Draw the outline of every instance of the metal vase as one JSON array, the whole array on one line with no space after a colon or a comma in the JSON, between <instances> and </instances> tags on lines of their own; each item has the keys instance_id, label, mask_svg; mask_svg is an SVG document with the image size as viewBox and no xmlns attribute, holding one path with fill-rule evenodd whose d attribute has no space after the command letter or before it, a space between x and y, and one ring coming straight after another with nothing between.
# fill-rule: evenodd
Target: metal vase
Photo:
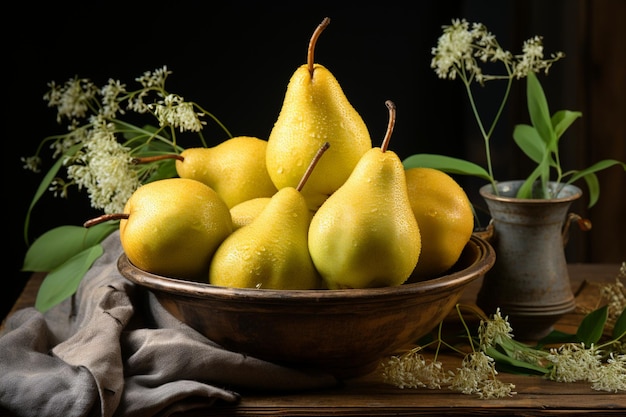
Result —
<instances>
[{"instance_id":1,"label":"metal vase","mask_svg":"<svg viewBox=\"0 0 626 417\"><path fill-rule=\"evenodd\" d=\"M477 305L490 315L499 307L502 315L507 316L515 338L521 340L538 340L552 331L554 323L563 315L575 309L575 301L569 278L564 248L567 239L568 211L573 201L581 197L582 191L577 186L551 183L551 187L563 186L557 198L547 199L520 199L514 197L524 181L508 181L497 183L499 195L495 194L492 185L484 185L479 191L487 204L491 217L489 241L495 249L496 259L494 266L485 276L477 298Z\"/></svg>"}]
</instances>

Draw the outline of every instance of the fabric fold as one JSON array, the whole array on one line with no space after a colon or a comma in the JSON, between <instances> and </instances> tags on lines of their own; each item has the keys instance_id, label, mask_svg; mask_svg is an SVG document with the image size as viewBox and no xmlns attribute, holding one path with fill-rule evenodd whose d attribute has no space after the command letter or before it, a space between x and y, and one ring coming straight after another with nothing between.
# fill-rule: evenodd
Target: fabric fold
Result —
<instances>
[{"instance_id":1,"label":"fabric fold","mask_svg":"<svg viewBox=\"0 0 626 417\"><path fill-rule=\"evenodd\" d=\"M103 241L104 252L84 277L75 296L67 299L43 314L32 308L21 309L7 319L0 340L0 405L19 416L104 416L167 416L174 412L213 406L217 400L234 404L240 397L236 390L290 391L332 387L339 383L332 375L288 368L224 349L169 314L151 293L136 287L117 271L117 261L122 251L118 230Z\"/></svg>"}]
</instances>

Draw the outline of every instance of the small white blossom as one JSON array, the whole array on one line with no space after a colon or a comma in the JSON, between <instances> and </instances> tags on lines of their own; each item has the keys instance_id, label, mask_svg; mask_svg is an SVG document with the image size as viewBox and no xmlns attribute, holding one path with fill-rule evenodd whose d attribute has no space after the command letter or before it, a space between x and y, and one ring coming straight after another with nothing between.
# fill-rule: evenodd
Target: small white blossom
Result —
<instances>
[{"instance_id":1,"label":"small white blossom","mask_svg":"<svg viewBox=\"0 0 626 417\"><path fill-rule=\"evenodd\" d=\"M167 66L163 66L162 68L159 68L152 72L146 71L143 75L136 78L136 81L140 83L145 89L149 89L155 87L162 87L165 83L166 79L168 75L172 74L172 72L167 70Z\"/></svg>"},{"instance_id":2,"label":"small white blossom","mask_svg":"<svg viewBox=\"0 0 626 417\"><path fill-rule=\"evenodd\" d=\"M452 390L465 394L475 394L482 398L499 398L516 394L513 390L516 386L498 381L494 360L483 352L472 352L464 357L461 368L458 368L456 373L451 371L445 371L441 362L434 360L427 360L420 352L420 348L418 347L400 356L393 356L381 363L383 381L402 389L409 388L421 388L440 389L445 386Z\"/></svg>"},{"instance_id":3,"label":"small white blossom","mask_svg":"<svg viewBox=\"0 0 626 417\"><path fill-rule=\"evenodd\" d=\"M21 158L25 169L38 172L42 163L40 153L45 142L52 151L53 159L62 159L66 177L46 178L46 186L55 196L67 197L69 188L75 185L80 190L87 190L93 208L103 209L107 213L121 212L127 199L141 183L148 181L164 162L156 161L136 165L137 158L159 154L178 153L182 150L176 143L173 130L200 132L205 124L200 118L209 114L194 103L186 102L181 96L165 91L165 81L172 72L164 66L153 71L147 71L135 79L142 87L131 91L123 82L110 78L104 87L98 88L90 79L75 77L60 85L53 81L48 84L49 90L44 96L49 106L57 108L57 122L67 121L67 133L46 137L35 155ZM162 129L143 128L150 123L121 120L128 112L132 112L143 117L155 116ZM207 146L200 134L201 146ZM232 135L220 124L228 136ZM171 128L166 132L165 127Z\"/></svg>"},{"instance_id":4,"label":"small white blossom","mask_svg":"<svg viewBox=\"0 0 626 417\"><path fill-rule=\"evenodd\" d=\"M586 350L584 344L573 343L569 343L556 348L550 349L550 354L546 359L553 363L549 378L558 382L564 382L587 381L593 378L601 364L601 356L599 351L592 346Z\"/></svg>"},{"instance_id":5,"label":"small white blossom","mask_svg":"<svg viewBox=\"0 0 626 417\"><path fill-rule=\"evenodd\" d=\"M596 390L617 392L626 390L626 355L615 355L611 351L606 362L602 362L602 352L593 345L589 348L585 348L584 344L569 343L551 350L548 359L554 364L547 378L560 382L569 382L584 381L592 383L591 388Z\"/></svg>"},{"instance_id":6,"label":"small white blossom","mask_svg":"<svg viewBox=\"0 0 626 417\"><path fill-rule=\"evenodd\" d=\"M80 152L67 168L67 175L80 189L85 188L90 196L92 207L99 209L103 209L105 213L111 213L122 212L125 204L132 193L139 187L140 183L136 172L133 168L133 157L129 154L130 149L121 145L111 131L112 127L103 122L93 127L89 139L85 145L84 152Z\"/></svg>"},{"instance_id":7,"label":"small white blossom","mask_svg":"<svg viewBox=\"0 0 626 417\"><path fill-rule=\"evenodd\" d=\"M508 321L508 317L503 318L498 307L490 320L481 320L479 326L479 330L480 349L484 351L488 348L512 339L513 337L512 328Z\"/></svg>"},{"instance_id":8,"label":"small white blossom","mask_svg":"<svg viewBox=\"0 0 626 417\"><path fill-rule=\"evenodd\" d=\"M44 100L48 100L48 107L57 107L57 121L61 122L64 117L69 119L78 118L84 118L90 109L89 102L95 97L98 92L97 88L89 79L83 79L75 78L67 81L62 87L53 82L48 84L50 89L44 96Z\"/></svg>"},{"instance_id":9,"label":"small white blossom","mask_svg":"<svg viewBox=\"0 0 626 417\"><path fill-rule=\"evenodd\" d=\"M178 95L170 94L163 100L149 107L154 108L154 112L159 121L160 127L171 126L175 128L179 128L181 132L186 131L200 131L204 123L200 119L201 114L195 112L192 104L184 101L184 99Z\"/></svg>"},{"instance_id":10,"label":"small white blossom","mask_svg":"<svg viewBox=\"0 0 626 417\"><path fill-rule=\"evenodd\" d=\"M513 390L516 385L503 383L496 378L497 373L494 360L483 352L472 352L464 357L461 368L457 368L457 373L452 377L450 389L466 394L476 394L482 398L498 398L515 394Z\"/></svg>"},{"instance_id":11,"label":"small white blossom","mask_svg":"<svg viewBox=\"0 0 626 417\"><path fill-rule=\"evenodd\" d=\"M382 372L383 380L387 383L392 384L400 388L413 388L424 387L422 388L440 389L442 385L448 383L450 378L444 371L441 361L428 361L419 353L419 349L414 349L400 356L393 356L386 361L382 363Z\"/></svg>"},{"instance_id":12,"label":"small white blossom","mask_svg":"<svg viewBox=\"0 0 626 417\"><path fill-rule=\"evenodd\" d=\"M66 198L68 197L68 187L72 184L68 184L62 179L58 177L51 181L50 185L48 190L52 192L55 197L59 197Z\"/></svg>"},{"instance_id":13,"label":"small white blossom","mask_svg":"<svg viewBox=\"0 0 626 417\"><path fill-rule=\"evenodd\" d=\"M620 355L614 356L612 351L605 365L598 367L596 374L590 379L592 389L600 391L616 392L621 391L626 391L626 355Z\"/></svg>"},{"instance_id":14,"label":"small white blossom","mask_svg":"<svg viewBox=\"0 0 626 417\"><path fill-rule=\"evenodd\" d=\"M142 91L129 98L127 106L127 109L135 112L139 114L143 114L149 112L149 105L144 100L149 96L148 91Z\"/></svg>"},{"instance_id":15,"label":"small white blossom","mask_svg":"<svg viewBox=\"0 0 626 417\"><path fill-rule=\"evenodd\" d=\"M51 143L50 148L53 149L53 158L58 158L65 154L77 144L85 143L88 139L88 133L91 125L87 125L80 127L78 127L77 121L74 119L68 128L69 133L63 135L53 142Z\"/></svg>"},{"instance_id":16,"label":"small white blossom","mask_svg":"<svg viewBox=\"0 0 626 417\"><path fill-rule=\"evenodd\" d=\"M452 19L452 25L443 26L443 34L439 37L437 45L430 53L434 56L431 61L431 66L440 78L455 79L458 75L467 86L473 81L483 84L486 80L521 78L526 77L529 71L538 72L542 70L547 73L553 63L565 56L562 52L555 53L550 59L544 59L542 37L536 36L523 42L522 54L516 55L503 49L497 41L495 36L481 23L473 23L471 29L469 23L464 19ZM484 74L481 64L500 62L504 72L495 74Z\"/></svg>"},{"instance_id":17,"label":"small white blossom","mask_svg":"<svg viewBox=\"0 0 626 417\"><path fill-rule=\"evenodd\" d=\"M114 118L118 113L123 115L125 110L121 108L119 98L122 95L126 93L125 85L117 80L109 79L109 83L101 89L102 101L103 105L101 113L105 118Z\"/></svg>"},{"instance_id":18,"label":"small white blossom","mask_svg":"<svg viewBox=\"0 0 626 417\"><path fill-rule=\"evenodd\" d=\"M36 173L40 172L40 168L42 161L42 159L38 156L32 156L28 157L21 157L21 161L24 163L23 168L31 171Z\"/></svg>"},{"instance_id":19,"label":"small white blossom","mask_svg":"<svg viewBox=\"0 0 626 417\"><path fill-rule=\"evenodd\" d=\"M602 298L608 301L608 321L613 324L626 308L626 289L621 280L622 278L626 278L626 262L623 262L621 266L619 275L616 278L614 283L604 285L601 289L601 294Z\"/></svg>"}]
</instances>

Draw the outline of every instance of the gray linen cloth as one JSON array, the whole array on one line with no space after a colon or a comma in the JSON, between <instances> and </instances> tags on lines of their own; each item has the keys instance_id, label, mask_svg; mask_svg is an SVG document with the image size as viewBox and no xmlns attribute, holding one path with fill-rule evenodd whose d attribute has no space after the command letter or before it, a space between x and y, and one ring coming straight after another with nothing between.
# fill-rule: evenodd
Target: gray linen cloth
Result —
<instances>
[{"instance_id":1,"label":"gray linen cloth","mask_svg":"<svg viewBox=\"0 0 626 417\"><path fill-rule=\"evenodd\" d=\"M33 308L21 309L8 318L0 338L0 405L19 416L55 417L90 416L167 416L175 412L214 406L216 400L235 404L240 398L239 390L247 392L259 390L281 393L289 391L331 387L339 383L331 375L288 368L224 349L175 318L162 308L154 296L125 279L117 270L117 260L122 252L118 230L103 242L104 252L84 277L75 296L66 300L43 314Z\"/></svg>"}]
</instances>

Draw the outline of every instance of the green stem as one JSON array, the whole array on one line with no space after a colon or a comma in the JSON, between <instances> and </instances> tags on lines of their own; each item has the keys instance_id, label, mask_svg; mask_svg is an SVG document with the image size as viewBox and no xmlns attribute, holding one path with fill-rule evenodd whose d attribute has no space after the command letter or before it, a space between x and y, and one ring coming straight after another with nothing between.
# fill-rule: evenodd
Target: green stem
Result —
<instances>
[{"instance_id":1,"label":"green stem","mask_svg":"<svg viewBox=\"0 0 626 417\"><path fill-rule=\"evenodd\" d=\"M494 175L490 147L490 139L503 112L510 94L512 83L514 78L511 69L508 65L505 65L508 74L507 81L507 85L498 109L494 117L488 130L486 131L482 120L479 114L477 106L472 93L471 86L472 80L466 78L464 71L462 72L460 77L463 81L465 86L473 113L478 125L484 141L486 159L487 163L487 169L493 189L495 194L498 195L498 192Z\"/></svg>"},{"instance_id":2,"label":"green stem","mask_svg":"<svg viewBox=\"0 0 626 417\"><path fill-rule=\"evenodd\" d=\"M230 138L234 137L231 133L219 119L211 113L207 111L199 105L197 103L193 103L194 107L195 106L208 116L221 127L224 131L229 137Z\"/></svg>"},{"instance_id":3,"label":"green stem","mask_svg":"<svg viewBox=\"0 0 626 417\"><path fill-rule=\"evenodd\" d=\"M471 334L471 333L467 324L464 319L463 315L460 309L460 304L457 303L456 306L455 305L460 320L465 330L472 352L476 352Z\"/></svg>"},{"instance_id":4,"label":"green stem","mask_svg":"<svg viewBox=\"0 0 626 417\"><path fill-rule=\"evenodd\" d=\"M495 182L491 160L490 143L490 136L499 117L500 112L504 104L504 100L501 104L500 109L490 128L489 132L485 131L485 127L479 114L478 109L473 96L471 88L471 80L461 77L464 83L475 119L478 125L480 131L483 137L488 172L490 181L495 194L498 195L498 191Z\"/></svg>"},{"instance_id":5,"label":"green stem","mask_svg":"<svg viewBox=\"0 0 626 417\"><path fill-rule=\"evenodd\" d=\"M164 136L157 134L163 129L160 129L156 132L152 132L129 123L123 121L116 118L115 123L125 127L129 129L129 131L140 133L152 138L156 138L165 143L171 146L175 149L178 149L175 142Z\"/></svg>"}]
</instances>

